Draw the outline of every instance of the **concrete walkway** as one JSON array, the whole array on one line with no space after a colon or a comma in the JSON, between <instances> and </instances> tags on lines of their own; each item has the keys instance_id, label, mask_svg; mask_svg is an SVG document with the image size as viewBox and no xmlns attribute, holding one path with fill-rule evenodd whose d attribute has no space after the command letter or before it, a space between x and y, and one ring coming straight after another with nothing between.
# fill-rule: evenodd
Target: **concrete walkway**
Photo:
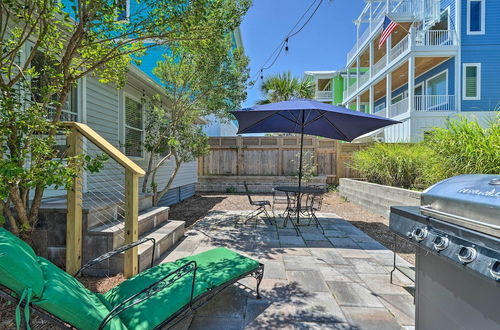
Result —
<instances>
[{"instance_id":1,"label":"concrete walkway","mask_svg":"<svg viewBox=\"0 0 500 330\"><path fill-rule=\"evenodd\" d=\"M208 216L200 221L186 233L186 237L162 262L167 262L216 247L223 246L265 263L264 279L261 286L263 299L257 301L254 296L255 280L251 278L243 280L241 285L232 286L198 310L194 316L178 326L193 329L375 329L414 329L414 311L413 298L410 293L412 282L399 274L395 274L395 284L389 283L389 273L392 268L393 253L349 223L333 214L318 214L325 229L325 236L315 227L301 227L301 236L297 237L291 226L284 229L264 224L261 220L257 226L254 222L244 225L242 221L247 211L239 212L212 211ZM398 258L398 263L409 266L403 259ZM235 227L236 220L241 223Z\"/></svg>"}]
</instances>

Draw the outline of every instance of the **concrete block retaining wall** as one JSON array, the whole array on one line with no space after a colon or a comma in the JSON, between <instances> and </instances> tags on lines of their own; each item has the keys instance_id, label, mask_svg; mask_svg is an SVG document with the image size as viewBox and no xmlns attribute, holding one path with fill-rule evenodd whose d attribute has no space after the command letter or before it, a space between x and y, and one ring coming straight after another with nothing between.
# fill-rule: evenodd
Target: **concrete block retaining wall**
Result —
<instances>
[{"instance_id":1,"label":"concrete block retaining wall","mask_svg":"<svg viewBox=\"0 0 500 330\"><path fill-rule=\"evenodd\" d=\"M339 191L341 196L354 203L359 205L368 210L386 217L389 217L390 209L391 206L420 206L420 200L421 192L405 189L382 185L353 179L340 178Z\"/></svg>"},{"instance_id":2,"label":"concrete block retaining wall","mask_svg":"<svg viewBox=\"0 0 500 330\"><path fill-rule=\"evenodd\" d=\"M245 192L244 181L246 181L251 191L255 193L271 193L273 187L284 185L297 185L297 179L292 176L204 176L198 178L197 189L196 187L197 192L219 192L224 193L229 192ZM326 186L326 176L314 177L310 182L305 183L305 185L313 185L325 188Z\"/></svg>"}]
</instances>

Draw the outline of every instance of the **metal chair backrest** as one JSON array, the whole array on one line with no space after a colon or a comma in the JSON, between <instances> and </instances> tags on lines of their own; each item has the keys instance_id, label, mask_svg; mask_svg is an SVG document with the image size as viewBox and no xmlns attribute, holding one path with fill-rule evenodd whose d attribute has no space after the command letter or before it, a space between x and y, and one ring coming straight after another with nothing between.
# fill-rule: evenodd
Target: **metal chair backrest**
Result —
<instances>
[{"instance_id":1,"label":"metal chair backrest","mask_svg":"<svg viewBox=\"0 0 500 330\"><path fill-rule=\"evenodd\" d=\"M322 207L323 198L324 194L320 193L316 193L314 194L310 194L310 205L311 210L318 211L320 211Z\"/></svg>"},{"instance_id":2,"label":"metal chair backrest","mask_svg":"<svg viewBox=\"0 0 500 330\"><path fill-rule=\"evenodd\" d=\"M250 203L251 205L253 201L252 200L251 196L250 191L246 182L246 181L243 182L247 196Z\"/></svg>"}]
</instances>

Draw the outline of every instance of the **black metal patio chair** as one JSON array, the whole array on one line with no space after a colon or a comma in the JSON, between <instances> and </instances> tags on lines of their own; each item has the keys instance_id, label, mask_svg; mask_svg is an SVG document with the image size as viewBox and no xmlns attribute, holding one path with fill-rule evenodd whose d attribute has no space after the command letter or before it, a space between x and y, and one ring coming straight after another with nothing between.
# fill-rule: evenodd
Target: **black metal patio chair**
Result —
<instances>
[{"instance_id":1,"label":"black metal patio chair","mask_svg":"<svg viewBox=\"0 0 500 330\"><path fill-rule=\"evenodd\" d=\"M262 200L256 201L252 199L251 193L245 180L244 185L245 189L249 202L251 206L256 206L257 208L247 215L246 219L244 223L246 224L252 219L256 218L256 224L258 221L258 219L260 215L264 213L267 219L272 223L272 218L267 211L266 207L268 206L271 207L271 203L267 200Z\"/></svg>"},{"instance_id":2,"label":"black metal patio chair","mask_svg":"<svg viewBox=\"0 0 500 330\"><path fill-rule=\"evenodd\" d=\"M301 195L301 205L300 210L297 209L296 202L296 196L292 201L292 198L289 198L289 205L287 208L287 213L284 220L283 227L286 227L289 221L292 224L298 236L300 235L299 223L294 221L298 211L303 216L309 219L309 220L306 226L310 226L312 222L318 229L319 227L324 235L324 229L317 217L315 213L321 210L323 199L323 193L306 193Z\"/></svg>"},{"instance_id":3,"label":"black metal patio chair","mask_svg":"<svg viewBox=\"0 0 500 330\"><path fill-rule=\"evenodd\" d=\"M275 211L276 205L285 205L285 210L282 212L281 217L285 218L287 211L287 207L289 204L289 198L286 193L280 192L273 188L272 191L273 196L272 203L272 212L274 219L275 217Z\"/></svg>"}]
</instances>

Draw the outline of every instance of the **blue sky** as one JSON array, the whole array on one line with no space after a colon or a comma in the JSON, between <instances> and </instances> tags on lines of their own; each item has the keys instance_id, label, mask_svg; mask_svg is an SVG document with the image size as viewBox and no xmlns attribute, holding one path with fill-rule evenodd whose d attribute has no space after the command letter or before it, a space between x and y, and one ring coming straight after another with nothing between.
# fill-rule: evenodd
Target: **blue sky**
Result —
<instances>
[{"instance_id":1,"label":"blue sky","mask_svg":"<svg viewBox=\"0 0 500 330\"><path fill-rule=\"evenodd\" d=\"M364 0L324 0L318 11L306 27L296 36L289 40L289 50L288 55L281 55L273 67L264 72L264 76L290 70L294 75L302 77L305 70L334 70L345 66L347 53L354 45L356 34L355 25L351 22L358 17L365 4ZM250 60L251 76L253 77L259 70L263 63L269 56L303 13L311 4L314 0L253 0L253 6L248 12L241 26L245 51ZM260 78L253 88L248 90L248 98L244 105L251 106L262 97L259 87L260 83Z\"/></svg>"}]
</instances>

